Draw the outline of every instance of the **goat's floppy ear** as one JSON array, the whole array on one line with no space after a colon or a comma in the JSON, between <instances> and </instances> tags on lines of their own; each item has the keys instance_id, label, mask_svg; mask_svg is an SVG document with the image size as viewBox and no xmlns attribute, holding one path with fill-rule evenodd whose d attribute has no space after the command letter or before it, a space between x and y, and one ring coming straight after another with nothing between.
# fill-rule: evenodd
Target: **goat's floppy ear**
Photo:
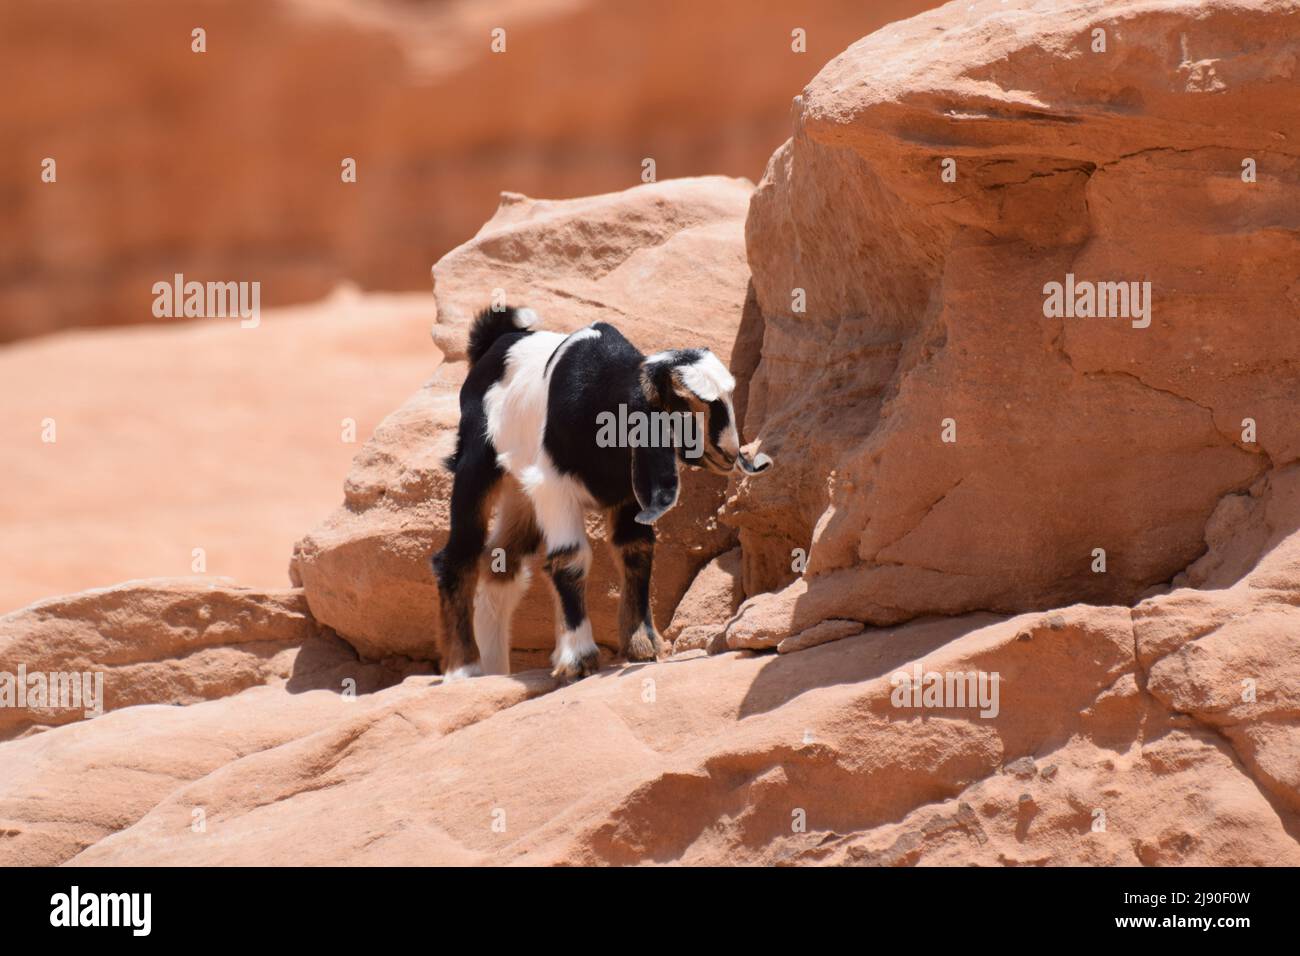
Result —
<instances>
[{"instance_id":1,"label":"goat's floppy ear","mask_svg":"<svg viewBox=\"0 0 1300 956\"><path fill-rule=\"evenodd\" d=\"M678 462L672 447L637 447L632 449L631 477L635 497L642 510L634 518L639 523L649 525L653 523L677 503L679 491Z\"/></svg>"},{"instance_id":2,"label":"goat's floppy ear","mask_svg":"<svg viewBox=\"0 0 1300 956\"><path fill-rule=\"evenodd\" d=\"M661 358L668 353L658 353L660 354L642 363L640 380L642 393L652 408L663 409L667 408L669 395L681 387L674 375L675 367L673 362Z\"/></svg>"}]
</instances>

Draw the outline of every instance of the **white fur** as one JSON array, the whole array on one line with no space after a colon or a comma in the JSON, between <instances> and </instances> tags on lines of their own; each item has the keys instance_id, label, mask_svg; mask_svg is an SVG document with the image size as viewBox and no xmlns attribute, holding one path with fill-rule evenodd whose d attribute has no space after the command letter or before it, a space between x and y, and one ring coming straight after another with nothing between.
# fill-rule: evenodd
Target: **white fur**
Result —
<instances>
[{"instance_id":1,"label":"white fur","mask_svg":"<svg viewBox=\"0 0 1300 956\"><path fill-rule=\"evenodd\" d=\"M542 533L546 553L573 546L586 547L585 512L595 505L583 484L575 479L558 473L544 452L545 460L536 469L537 480L531 486L521 481L534 506L537 524Z\"/></svg>"},{"instance_id":2,"label":"white fur","mask_svg":"<svg viewBox=\"0 0 1300 956\"><path fill-rule=\"evenodd\" d=\"M689 364L678 366L678 372L684 385L704 401L715 401L725 396L728 400L735 388L735 379L711 351L706 351L697 361Z\"/></svg>"},{"instance_id":3,"label":"white fur","mask_svg":"<svg viewBox=\"0 0 1300 956\"><path fill-rule=\"evenodd\" d=\"M544 376L546 362L565 337L560 333L540 331L524 337L512 346L507 354L505 371L500 381L492 385L486 392L487 437L498 451L498 461L502 468L518 476L522 470L534 464L541 453L547 401L547 382Z\"/></svg>"},{"instance_id":4,"label":"white fur","mask_svg":"<svg viewBox=\"0 0 1300 956\"><path fill-rule=\"evenodd\" d=\"M489 388L485 397L488 437L498 451L498 461L502 468L515 476L533 504L547 552L574 545L586 547L585 512L596 505L580 481L560 474L543 447L549 385L546 367L554 352L553 369L568 345L586 338L599 337L599 331L589 326L567 337L555 332L535 332L511 346L502 379Z\"/></svg>"},{"instance_id":5,"label":"white fur","mask_svg":"<svg viewBox=\"0 0 1300 956\"><path fill-rule=\"evenodd\" d=\"M483 672L479 661L474 663L462 666L453 670L444 676L444 683L450 683L455 682L469 678L481 676Z\"/></svg>"},{"instance_id":6,"label":"white fur","mask_svg":"<svg viewBox=\"0 0 1300 956\"><path fill-rule=\"evenodd\" d=\"M551 658L553 666L558 669L566 669L577 665L583 657L588 656L596 650L590 619L586 618L576 630L562 630L558 637L555 650Z\"/></svg>"},{"instance_id":7,"label":"white fur","mask_svg":"<svg viewBox=\"0 0 1300 956\"><path fill-rule=\"evenodd\" d=\"M681 383L700 399L706 402L721 400L725 402L731 424L719 435L719 445L724 453L733 458L739 453L739 435L731 398L736 385L734 377L711 351L706 350L695 362L676 366ZM673 351L658 352L647 358L646 363L671 362L681 353Z\"/></svg>"},{"instance_id":8,"label":"white fur","mask_svg":"<svg viewBox=\"0 0 1300 956\"><path fill-rule=\"evenodd\" d=\"M526 592L531 578L531 569L525 564L514 578L502 580L491 574L482 576L475 595L474 622L475 639L479 650L482 673L508 675L510 670L511 621L516 608Z\"/></svg>"},{"instance_id":9,"label":"white fur","mask_svg":"<svg viewBox=\"0 0 1300 956\"><path fill-rule=\"evenodd\" d=\"M724 453L733 458L739 453L739 436L731 398L736 384L733 376L712 352L706 352L700 360L682 368L682 381L704 401L722 400L726 404L730 425L719 435L719 445Z\"/></svg>"}]
</instances>

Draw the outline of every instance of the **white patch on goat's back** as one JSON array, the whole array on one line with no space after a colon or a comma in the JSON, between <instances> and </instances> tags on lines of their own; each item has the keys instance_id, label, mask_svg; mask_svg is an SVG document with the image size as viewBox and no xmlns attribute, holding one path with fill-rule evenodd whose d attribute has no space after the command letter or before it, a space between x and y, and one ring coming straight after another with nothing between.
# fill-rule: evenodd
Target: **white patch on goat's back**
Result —
<instances>
[{"instance_id":1,"label":"white patch on goat's back","mask_svg":"<svg viewBox=\"0 0 1300 956\"><path fill-rule=\"evenodd\" d=\"M535 332L512 345L506 357L506 368L501 380L490 387L485 396L488 438L497 450L499 464L516 478L534 505L538 524L548 550L585 541L584 514L595 504L581 482L559 474L543 446L550 378L544 372L553 354L557 363L560 357L557 350L576 339L598 337L600 331L588 328L568 336L553 332Z\"/></svg>"},{"instance_id":2,"label":"white patch on goat's back","mask_svg":"<svg viewBox=\"0 0 1300 956\"><path fill-rule=\"evenodd\" d=\"M502 467L514 475L536 462L540 453L546 416L547 398L547 383L544 376L546 362L565 337L556 332L535 332L512 344L507 353L503 376L487 390L484 400L487 423L487 437L498 452L498 460Z\"/></svg>"},{"instance_id":3,"label":"white patch on goat's back","mask_svg":"<svg viewBox=\"0 0 1300 956\"><path fill-rule=\"evenodd\" d=\"M704 401L713 401L725 396L729 397L735 388L735 379L716 356L711 351L705 351L701 357L694 362L678 366L677 371L683 384Z\"/></svg>"},{"instance_id":4,"label":"white patch on goat's back","mask_svg":"<svg viewBox=\"0 0 1300 956\"><path fill-rule=\"evenodd\" d=\"M536 325L540 322L540 318L537 312L530 308L521 308L516 310L514 317L514 323L517 328L524 329L529 329Z\"/></svg>"}]
</instances>

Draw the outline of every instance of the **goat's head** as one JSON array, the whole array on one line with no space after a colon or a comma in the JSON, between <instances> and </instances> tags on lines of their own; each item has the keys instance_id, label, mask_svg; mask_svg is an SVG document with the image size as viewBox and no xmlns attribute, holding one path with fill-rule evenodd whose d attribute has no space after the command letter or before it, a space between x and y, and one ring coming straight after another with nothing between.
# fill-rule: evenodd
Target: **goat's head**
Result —
<instances>
[{"instance_id":1,"label":"goat's head","mask_svg":"<svg viewBox=\"0 0 1300 956\"><path fill-rule=\"evenodd\" d=\"M652 410L678 414L685 425L675 446L675 459L721 474L727 474L737 467L748 474L760 473L773 465L770 456L760 453L751 458L743 453L732 401L736 381L719 359L708 349L680 349L660 352L645 358L641 371L641 388ZM643 510L637 519L649 524L676 502L676 463L669 457L672 467L671 490L664 486L668 481L662 455L657 462L633 454L633 483Z\"/></svg>"}]
</instances>

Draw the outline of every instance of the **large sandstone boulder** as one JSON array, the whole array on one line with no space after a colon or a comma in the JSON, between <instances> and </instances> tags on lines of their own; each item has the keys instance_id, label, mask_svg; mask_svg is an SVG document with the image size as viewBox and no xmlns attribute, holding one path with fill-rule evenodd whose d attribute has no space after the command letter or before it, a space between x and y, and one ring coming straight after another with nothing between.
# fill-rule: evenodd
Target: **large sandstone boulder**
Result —
<instances>
[{"instance_id":1,"label":"large sandstone boulder","mask_svg":"<svg viewBox=\"0 0 1300 956\"><path fill-rule=\"evenodd\" d=\"M327 686L343 691L343 679L352 677L351 690L364 693L392 683L415 669L409 662L392 660L370 667L358 664L355 652L314 622L301 590L262 591L238 586L228 579L162 578L131 582L41 601L0 618L0 740L140 705L183 705L232 696L247 688L288 681L293 688Z\"/></svg>"},{"instance_id":2,"label":"large sandstone boulder","mask_svg":"<svg viewBox=\"0 0 1300 956\"><path fill-rule=\"evenodd\" d=\"M63 724L135 704L184 704L231 695L275 677L287 677L300 644L318 632L300 591L261 592L236 586L228 580L215 583L182 579L151 579L46 600L0 618L0 660L5 661L5 675L0 676L0 694L10 697L0 709L0 740L30 728ZM15 697L16 683L26 683L21 699Z\"/></svg>"},{"instance_id":3,"label":"large sandstone boulder","mask_svg":"<svg viewBox=\"0 0 1300 956\"><path fill-rule=\"evenodd\" d=\"M1045 4L1019 0L965 0L877 31L829 63L796 100L793 138L774 155L750 207L746 243L765 334L746 427L782 467L741 487L725 518L740 529L750 596L731 632L736 646L775 642L830 617L886 624L927 613L1012 612L1080 601L1129 603L1198 560L1215 512L1300 453L1300 337L1293 333L1300 310L1300 162L1285 144L1300 135L1300 15L1293 4L1186 0ZM1049 283L1150 282L1150 317L1085 318L1049 315Z\"/></svg>"},{"instance_id":4,"label":"large sandstone boulder","mask_svg":"<svg viewBox=\"0 0 1300 956\"><path fill-rule=\"evenodd\" d=\"M784 129L789 97L829 56L887 21L937 5L934 0L797 0L629 3L612 0L492 0L485 2L376 2L372 0L120 0L108 5L69 0L8 0L0 9L0 60L8 87L27 92L0 102L6 149L0 152L0 180L8 184L0 253L0 341L76 325L153 322L151 285L178 272L199 281L260 280L264 306L312 300L346 277L370 289L423 289L429 262L461 241L489 216L503 182L535 195L575 196L625 188L641 180L644 159L654 159L659 178L718 172L755 178ZM191 52L191 30L207 30L206 53ZM341 181L343 159L356 160L356 182ZM44 159L56 160L56 183L41 181ZM492 52L492 30L506 30L506 51ZM803 53L794 50L793 30L802 30Z\"/></svg>"},{"instance_id":5,"label":"large sandstone boulder","mask_svg":"<svg viewBox=\"0 0 1300 956\"><path fill-rule=\"evenodd\" d=\"M288 680L273 679L228 697L179 706L137 704L89 721L82 721L0 744L0 825L6 837L0 844L0 866L49 865L66 859L135 822L180 786L221 771L223 767L332 726L337 728L374 707L391 709L390 699L370 692L402 682L402 669L364 663L340 641L321 635L308 639L291 663ZM185 830L197 839L205 830L192 829L196 821L205 820L206 807L190 807ZM405 685L409 694L425 693L429 679L414 677ZM481 710L492 707L495 699L479 692L473 704ZM474 719L466 707L459 713L445 708L446 720ZM280 862L293 860L295 848L283 847ZM249 795L265 793L264 783L254 784Z\"/></svg>"},{"instance_id":6,"label":"large sandstone boulder","mask_svg":"<svg viewBox=\"0 0 1300 956\"><path fill-rule=\"evenodd\" d=\"M532 307L540 313L547 328L570 332L599 320L621 325L643 351L689 342L712 349L726 362L731 353L748 279L743 228L754 185L747 180L712 176L647 184L617 193L569 200L536 200L514 193L504 193L495 215L467 242L444 256L431 270L438 309L434 338L448 361L464 361L466 332L474 315L496 299Z\"/></svg>"},{"instance_id":7,"label":"large sandstone boulder","mask_svg":"<svg viewBox=\"0 0 1300 956\"><path fill-rule=\"evenodd\" d=\"M382 423L355 461L345 484L345 504L295 546L292 575L305 589L313 614L368 656L395 654L434 658L439 598L428 559L446 537L452 476L441 465L452 448L459 414L458 391L465 373L464 343L470 319L502 289L510 303L536 308L545 327L568 332L600 319L614 323L644 352L691 345L708 345L744 379L756 355L761 332L749 293L742 229L752 187L747 181L710 177L642 185L619 193L575 200L541 201L507 193L498 212L470 242L448 254L433 269L439 320L432 333L447 359L420 391ZM656 620L663 628L700 567L735 544L735 532L716 521L728 480L696 469L685 470L681 503L659 523L652 600ZM538 574L516 616L514 666L541 666L555 641L549 584ZM598 642L615 649L619 576L611 553L598 543L588 588L589 609ZM592 517L587 531L595 538L605 537L600 520Z\"/></svg>"},{"instance_id":8,"label":"large sandstone boulder","mask_svg":"<svg viewBox=\"0 0 1300 956\"><path fill-rule=\"evenodd\" d=\"M739 548L734 548L711 561L699 570L675 610L670 624L662 635L673 643L676 652L707 647L722 635L724 626L735 612L744 597L741 581L742 556Z\"/></svg>"}]
</instances>

